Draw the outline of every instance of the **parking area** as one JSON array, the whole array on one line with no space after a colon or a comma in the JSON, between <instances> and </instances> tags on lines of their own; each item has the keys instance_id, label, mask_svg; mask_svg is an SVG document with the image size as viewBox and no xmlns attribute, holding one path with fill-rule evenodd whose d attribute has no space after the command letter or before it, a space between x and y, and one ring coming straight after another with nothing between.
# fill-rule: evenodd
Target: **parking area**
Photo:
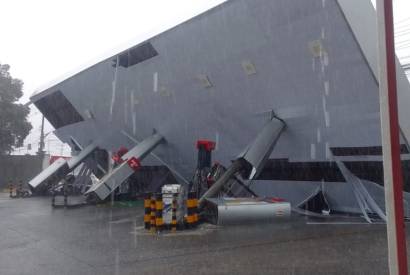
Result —
<instances>
[{"instance_id":1,"label":"parking area","mask_svg":"<svg viewBox=\"0 0 410 275\"><path fill-rule=\"evenodd\" d=\"M211 225L202 225L199 229L172 234L149 234L143 228L143 204L88 206L72 209L53 209L50 205L50 198L38 197L19 199L10 199L4 192L0 197L0 274L388 274L387 257L386 227L382 224L369 225L358 219L352 220L326 221L308 219L300 216L272 224L218 227Z\"/></svg>"}]
</instances>

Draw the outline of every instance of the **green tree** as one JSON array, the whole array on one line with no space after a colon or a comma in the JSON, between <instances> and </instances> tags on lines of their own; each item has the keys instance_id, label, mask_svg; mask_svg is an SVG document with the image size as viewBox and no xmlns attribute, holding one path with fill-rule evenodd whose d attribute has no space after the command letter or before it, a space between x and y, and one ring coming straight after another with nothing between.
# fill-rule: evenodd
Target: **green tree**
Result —
<instances>
[{"instance_id":1,"label":"green tree","mask_svg":"<svg viewBox=\"0 0 410 275\"><path fill-rule=\"evenodd\" d=\"M25 138L29 133L32 128L31 124L28 122L27 117L29 113L29 108L17 102L23 95L22 91L23 83L21 80L12 77L9 72L10 66L6 64L0 64L0 154L10 154L14 147L18 147L22 145Z\"/></svg>"}]
</instances>

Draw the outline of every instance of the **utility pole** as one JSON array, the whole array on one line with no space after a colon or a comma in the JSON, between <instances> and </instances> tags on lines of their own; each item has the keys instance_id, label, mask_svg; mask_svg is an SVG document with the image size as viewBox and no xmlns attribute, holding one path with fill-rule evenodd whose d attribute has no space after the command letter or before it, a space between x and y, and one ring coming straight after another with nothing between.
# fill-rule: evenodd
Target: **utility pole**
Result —
<instances>
[{"instance_id":1,"label":"utility pole","mask_svg":"<svg viewBox=\"0 0 410 275\"><path fill-rule=\"evenodd\" d=\"M397 85L396 72L396 59L394 41L393 0L377 0L377 16L379 36L379 83L380 105L381 130L383 154L383 161L387 226L389 269L390 275L408 275L407 264L406 239L405 231L403 201L403 177L401 168L400 135L398 115Z\"/></svg>"},{"instance_id":2,"label":"utility pole","mask_svg":"<svg viewBox=\"0 0 410 275\"><path fill-rule=\"evenodd\" d=\"M45 118L43 114L42 119L41 128L40 139L39 148L37 154L40 156L44 156L45 152L44 153L45 141L44 126Z\"/></svg>"}]
</instances>

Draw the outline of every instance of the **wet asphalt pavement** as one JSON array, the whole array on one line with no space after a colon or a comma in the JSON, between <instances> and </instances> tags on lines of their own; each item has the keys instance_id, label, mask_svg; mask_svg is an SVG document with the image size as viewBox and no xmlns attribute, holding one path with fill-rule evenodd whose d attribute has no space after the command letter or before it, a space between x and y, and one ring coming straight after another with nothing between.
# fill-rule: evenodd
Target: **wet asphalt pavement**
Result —
<instances>
[{"instance_id":1,"label":"wet asphalt pavement","mask_svg":"<svg viewBox=\"0 0 410 275\"><path fill-rule=\"evenodd\" d=\"M51 209L50 198L9 199L7 194L0 194L0 275L17 274L261 274L388 274L386 232L385 225L379 224L373 225L358 223L352 224L347 220L339 220L340 224L325 223L296 216L290 220L267 225L257 225L218 227L206 225L195 231L189 231L173 234L153 235L143 231L143 206L128 207L90 206L73 209Z\"/></svg>"}]
</instances>

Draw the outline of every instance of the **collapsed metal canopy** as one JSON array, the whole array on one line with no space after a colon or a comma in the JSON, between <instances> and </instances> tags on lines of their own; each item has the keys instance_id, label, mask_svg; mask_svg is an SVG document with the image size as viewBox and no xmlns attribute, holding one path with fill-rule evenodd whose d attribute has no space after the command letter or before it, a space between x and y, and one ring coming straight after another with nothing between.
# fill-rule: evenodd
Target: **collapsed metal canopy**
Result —
<instances>
[{"instance_id":1,"label":"collapsed metal canopy","mask_svg":"<svg viewBox=\"0 0 410 275\"><path fill-rule=\"evenodd\" d=\"M203 138L217 141L216 158L226 166L259 132L273 109L286 123L288 130L277 143L274 152L268 156L274 161L281 160L314 170L314 162L325 168L332 162L331 170L337 170L331 154L333 148L381 148L377 69L377 34L375 26L375 13L370 1L338 0L277 0L232 0L175 28L129 47L133 54L144 43L150 43L147 59L140 63L129 60L113 67L113 61L121 59L121 52L51 87L31 99L36 101L60 91L80 115L89 117L85 121L56 129L56 135L66 141L70 135L83 141L96 138L103 129L113 128L130 132L139 138L149 136L154 128L165 135L172 146L157 149L164 163L172 163L173 171L189 179L194 169L193 141ZM308 197L324 179L328 198L335 210L360 213L352 184L334 179L326 181L326 177L306 177L299 179L286 172L278 181L273 178L255 182L252 186L254 192L273 196L281 191L289 201L301 201L300 197ZM410 92L408 83L399 80L400 123L406 138L410 130L408 109ZM365 154L353 150L340 161L353 160L359 165L371 161L381 163L381 154ZM122 146L122 141L112 140L104 149ZM401 156L409 160L408 151ZM292 173L292 164L287 167Z\"/></svg>"},{"instance_id":2,"label":"collapsed metal canopy","mask_svg":"<svg viewBox=\"0 0 410 275\"><path fill-rule=\"evenodd\" d=\"M31 187L35 189L40 187L49 181L56 182L60 180L66 176L66 175L72 171L79 165L96 150L98 146L97 142L93 142L85 148L76 156L72 156L70 160L61 159L61 158L57 160L52 164L31 180L28 183Z\"/></svg>"},{"instance_id":3,"label":"collapsed metal canopy","mask_svg":"<svg viewBox=\"0 0 410 275\"><path fill-rule=\"evenodd\" d=\"M164 137L158 134L155 134L147 138L137 145L124 155L121 158L123 162L116 167L111 171L106 174L102 179L95 182L85 194L89 194L94 193L102 200L106 199L109 195L135 172L139 167L142 160L161 143L165 142ZM129 167L135 165L135 168Z\"/></svg>"},{"instance_id":4,"label":"collapsed metal canopy","mask_svg":"<svg viewBox=\"0 0 410 275\"><path fill-rule=\"evenodd\" d=\"M210 213L209 216L211 222L221 225L245 223L247 224L252 223L258 223L271 221L285 218L291 216L291 207L289 202L274 202L262 199L252 198L208 198L207 202L210 209L206 210Z\"/></svg>"}]
</instances>

